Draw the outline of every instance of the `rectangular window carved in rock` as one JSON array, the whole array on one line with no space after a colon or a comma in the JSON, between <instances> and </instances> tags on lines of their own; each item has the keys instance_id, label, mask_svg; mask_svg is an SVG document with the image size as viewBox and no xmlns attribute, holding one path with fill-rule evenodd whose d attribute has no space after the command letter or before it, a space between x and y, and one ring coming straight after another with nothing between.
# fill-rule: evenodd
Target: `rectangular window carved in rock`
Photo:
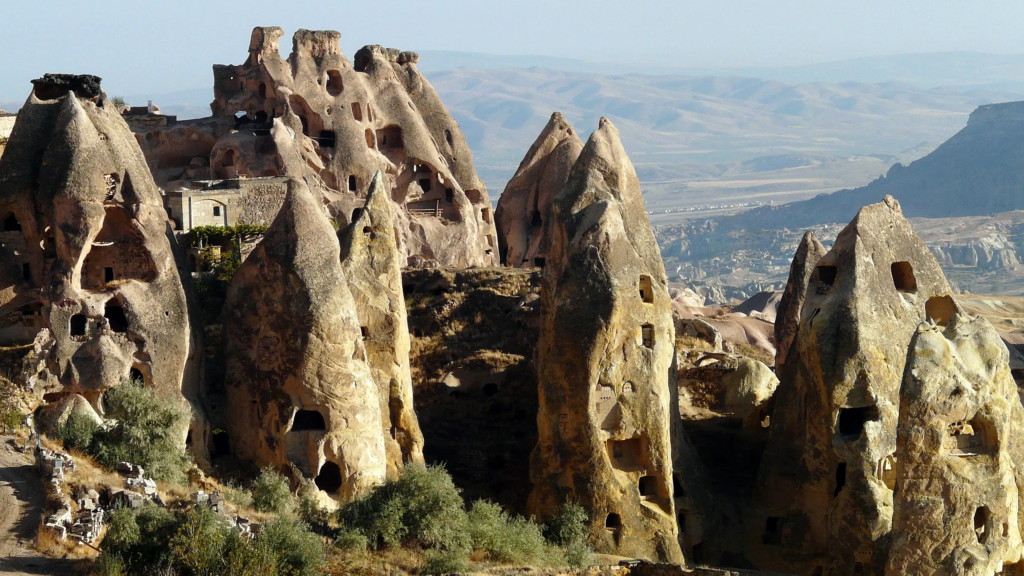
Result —
<instances>
[{"instance_id":1,"label":"rectangular window carved in rock","mask_svg":"<svg viewBox=\"0 0 1024 576\"><path fill-rule=\"evenodd\" d=\"M782 518L776 517L768 517L766 520L765 530L762 539L762 543L766 545L781 545L782 541Z\"/></svg>"},{"instance_id":2,"label":"rectangular window carved in rock","mask_svg":"<svg viewBox=\"0 0 1024 576\"><path fill-rule=\"evenodd\" d=\"M355 175L350 175L348 178L348 190L354 192L357 190L357 181Z\"/></svg>"},{"instance_id":3,"label":"rectangular window carved in rock","mask_svg":"<svg viewBox=\"0 0 1024 576\"><path fill-rule=\"evenodd\" d=\"M431 178L422 178L418 180L418 184L423 193L429 193L431 189Z\"/></svg>"},{"instance_id":4,"label":"rectangular window carved in rock","mask_svg":"<svg viewBox=\"0 0 1024 576\"><path fill-rule=\"evenodd\" d=\"M911 263L904 261L894 262L891 266L891 270L894 286L898 291L908 293L913 293L917 291L916 280Z\"/></svg>"},{"instance_id":5,"label":"rectangular window carved in rock","mask_svg":"<svg viewBox=\"0 0 1024 576\"><path fill-rule=\"evenodd\" d=\"M855 439L860 437L864 429L865 423L869 421L876 421L880 418L877 407L873 406L853 408L841 408L837 420L838 433L848 439Z\"/></svg>"},{"instance_id":6,"label":"rectangular window carved in rock","mask_svg":"<svg viewBox=\"0 0 1024 576\"><path fill-rule=\"evenodd\" d=\"M639 282L639 290L641 298L644 303L653 303L654 299L652 281L650 276L641 274Z\"/></svg>"},{"instance_id":7,"label":"rectangular window carved in rock","mask_svg":"<svg viewBox=\"0 0 1024 576\"><path fill-rule=\"evenodd\" d=\"M640 437L626 440L609 440L607 444L611 463L614 468L622 470L632 470L637 469L643 465L643 451Z\"/></svg>"},{"instance_id":8,"label":"rectangular window carved in rock","mask_svg":"<svg viewBox=\"0 0 1024 576\"><path fill-rule=\"evenodd\" d=\"M647 348L653 349L655 341L655 330L653 325L649 324L646 324L641 327L641 341L643 346Z\"/></svg>"}]
</instances>

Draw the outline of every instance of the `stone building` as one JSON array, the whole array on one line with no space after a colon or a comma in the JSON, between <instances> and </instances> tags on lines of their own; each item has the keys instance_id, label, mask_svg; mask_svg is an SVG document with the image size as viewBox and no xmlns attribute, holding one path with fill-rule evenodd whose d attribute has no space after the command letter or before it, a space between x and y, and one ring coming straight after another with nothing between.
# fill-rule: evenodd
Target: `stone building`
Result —
<instances>
[{"instance_id":1,"label":"stone building","mask_svg":"<svg viewBox=\"0 0 1024 576\"><path fill-rule=\"evenodd\" d=\"M371 181L365 207L350 226L340 232L342 268L355 302L369 365L378 389L389 476L395 477L406 462L423 463L423 438L413 405L413 387L410 368L410 343L408 321L402 283L401 262L396 243L388 191L379 171Z\"/></svg>"},{"instance_id":2,"label":"stone building","mask_svg":"<svg viewBox=\"0 0 1024 576\"><path fill-rule=\"evenodd\" d=\"M38 394L54 399L71 393L83 395L99 411L103 391L132 375L165 395L181 395L185 372L194 364L194 343L183 288L172 252L162 200L132 133L100 88L100 79L94 76L47 75L37 80L10 136L10 147L0 161L0 346L34 342L40 354L38 371L27 378Z\"/></svg>"},{"instance_id":3,"label":"stone building","mask_svg":"<svg viewBox=\"0 0 1024 576\"><path fill-rule=\"evenodd\" d=\"M304 182L290 179L284 204L260 243L239 268L230 285L223 315L227 363L225 420L231 452L243 460L287 471L296 483L306 478L337 501L348 501L362 491L385 480L386 458L380 396L369 366L356 306L343 273L337 233Z\"/></svg>"},{"instance_id":4,"label":"stone building","mask_svg":"<svg viewBox=\"0 0 1024 576\"><path fill-rule=\"evenodd\" d=\"M544 267L551 240L553 200L566 181L570 172L584 145L573 129L559 112L555 112L522 161L517 171L507 185L499 199L495 214L501 264L512 267Z\"/></svg>"},{"instance_id":5,"label":"stone building","mask_svg":"<svg viewBox=\"0 0 1024 576\"><path fill-rule=\"evenodd\" d=\"M590 512L590 537L598 552L681 563L683 559L678 540L673 485L672 421L679 416L671 405L670 372L673 368L675 339L664 265L643 205L639 182L612 123L603 118L581 153L564 186L554 200L552 242L542 280L540 341L536 352L539 384L538 443L531 457L532 490L528 512L542 519L550 517L565 501L578 501Z\"/></svg>"},{"instance_id":6,"label":"stone building","mask_svg":"<svg viewBox=\"0 0 1024 576\"><path fill-rule=\"evenodd\" d=\"M338 32L300 30L294 35L291 55L283 59L279 51L280 27L254 28L246 61L238 66L214 66L214 99L211 118L178 122L169 126L138 130L137 134L157 181L168 190L184 187L191 180L292 176L306 180L328 215L340 225L349 225L365 201L372 176L379 170L392 194L394 222L404 266L438 264L460 267L498 264L497 241L488 193L473 169L471 152L459 128L416 66L417 54L374 46L363 47L351 62L340 52Z\"/></svg>"},{"instance_id":7,"label":"stone building","mask_svg":"<svg viewBox=\"0 0 1024 576\"><path fill-rule=\"evenodd\" d=\"M233 226L237 224L245 224L267 226L273 221L284 200L286 177L259 177L250 179L204 180L192 180L188 186L166 192L164 199L168 215L175 225L175 230L185 232L199 226Z\"/></svg>"},{"instance_id":8,"label":"stone building","mask_svg":"<svg viewBox=\"0 0 1024 576\"><path fill-rule=\"evenodd\" d=\"M762 569L797 574L883 574L887 562L892 520L897 421L899 417L900 391L907 351L918 325L928 319L944 325L952 315L950 289L937 263L902 214L897 200L887 196L883 202L866 206L838 236L832 249L821 257L813 239L806 238L793 268L792 282L807 282L796 332L786 353L770 429L771 435L762 462L748 528L747 557Z\"/></svg>"},{"instance_id":9,"label":"stone building","mask_svg":"<svg viewBox=\"0 0 1024 576\"><path fill-rule=\"evenodd\" d=\"M896 487L893 506L892 546L885 574L893 576L907 574L962 575L1021 574L1024 570L1020 526L1020 489L1024 472L1022 445L1024 438L1024 412L1008 362L1008 350L999 335L987 320L957 313L950 319L944 314L934 323L921 323L911 343L901 392L895 468L883 472L892 475ZM955 303L949 298L942 305L949 311L955 310Z\"/></svg>"}]
</instances>

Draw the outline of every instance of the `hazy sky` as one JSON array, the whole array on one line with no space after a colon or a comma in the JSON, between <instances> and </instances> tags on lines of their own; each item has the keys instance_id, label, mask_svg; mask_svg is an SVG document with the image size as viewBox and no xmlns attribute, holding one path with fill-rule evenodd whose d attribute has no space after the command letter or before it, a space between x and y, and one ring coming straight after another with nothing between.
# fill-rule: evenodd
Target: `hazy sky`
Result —
<instances>
[{"instance_id":1,"label":"hazy sky","mask_svg":"<svg viewBox=\"0 0 1024 576\"><path fill-rule=\"evenodd\" d=\"M334 29L342 32L342 48L349 57L363 44L375 43L410 50L432 49L522 55L538 55L618 61L663 61L685 66L771 66L812 63L865 56L944 51L971 51L1010 54L1023 54L1024 3L1019 0L898 0L705 0L700 2L679 0L513 0L391 0L290 0L217 0L85 1L4 0L0 12L0 101L23 100L30 91L29 80L51 70L102 75L108 94L162 92L208 86L212 83L211 64L239 64L245 59L251 27L276 24L287 31L281 50L288 53L291 33L297 28Z\"/></svg>"}]
</instances>

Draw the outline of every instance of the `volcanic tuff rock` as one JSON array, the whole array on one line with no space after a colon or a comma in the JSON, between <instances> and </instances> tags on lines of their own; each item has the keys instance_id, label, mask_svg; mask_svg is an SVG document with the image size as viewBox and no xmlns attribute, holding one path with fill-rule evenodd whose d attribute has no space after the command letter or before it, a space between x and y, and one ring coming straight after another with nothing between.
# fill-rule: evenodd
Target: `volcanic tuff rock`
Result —
<instances>
[{"instance_id":1,"label":"volcanic tuff rock","mask_svg":"<svg viewBox=\"0 0 1024 576\"><path fill-rule=\"evenodd\" d=\"M749 529L747 556L761 568L810 575L822 567L828 573L882 574L887 557L894 485L890 474L895 450L900 386L910 341L918 324L929 318L945 324L955 311L948 286L937 263L903 216L898 203L888 195L882 203L866 206L839 235L832 249L819 260L809 278L796 336L787 353L779 393L771 419L771 436L762 461Z\"/></svg>"},{"instance_id":2,"label":"volcanic tuff rock","mask_svg":"<svg viewBox=\"0 0 1024 576\"><path fill-rule=\"evenodd\" d=\"M38 346L47 353L43 368L29 380L43 385L37 393L81 394L100 412L102 392L132 375L166 395L180 396L190 353L197 348L192 339L185 295L172 253L165 213L160 195L132 133L100 88L100 79L93 76L49 75L34 81L34 89L20 112L0 167L0 345L31 343L39 334L49 341Z\"/></svg>"},{"instance_id":3,"label":"volcanic tuff rock","mask_svg":"<svg viewBox=\"0 0 1024 576\"><path fill-rule=\"evenodd\" d=\"M584 148L563 189L554 200L552 243L543 277L541 330L537 353L539 387L538 444L531 458L531 479L534 486L529 503L529 513L547 519L566 501L577 500L590 512L590 538L598 551L626 556L682 562L677 532L673 494L671 420L678 417L671 404L669 375L674 363L674 330L664 268L644 207L636 173L620 142L618 131L604 118Z\"/></svg>"},{"instance_id":4,"label":"volcanic tuff rock","mask_svg":"<svg viewBox=\"0 0 1024 576\"><path fill-rule=\"evenodd\" d=\"M901 393L895 470L890 471L897 486L893 509L893 543L885 574L986 575L1002 573L1003 566L1020 562L1022 551L1020 528L1020 489L1024 475L1021 447L1024 430L1024 412L1008 363L1008 351L996 331L987 320L957 313L946 326L922 322L911 344ZM1019 573L1020 564L1007 573Z\"/></svg>"},{"instance_id":5,"label":"volcanic tuff rock","mask_svg":"<svg viewBox=\"0 0 1024 576\"><path fill-rule=\"evenodd\" d=\"M371 177L381 171L396 207L392 215L404 264L436 263L460 267L498 264L496 238L487 191L473 169L472 155L459 128L425 78L416 70L417 54L368 45L357 52L353 64L340 52L338 32L300 30L294 35L292 52L286 60L279 54L280 27L258 27L253 30L247 61L239 66L215 66L213 116L139 134L151 166L168 190L190 185L191 179L273 176L288 175L305 179L333 220L347 226L366 199Z\"/></svg>"},{"instance_id":6,"label":"volcanic tuff rock","mask_svg":"<svg viewBox=\"0 0 1024 576\"><path fill-rule=\"evenodd\" d=\"M229 289L223 320L228 357L226 378L229 416L226 420L232 451L242 459L255 461L258 466L291 467L294 480L313 477L320 490L346 501L365 488L382 483L387 469L380 397L368 365L355 304L342 270L337 234L304 182L290 179L284 205L262 241L238 270Z\"/></svg>"},{"instance_id":7,"label":"volcanic tuff rock","mask_svg":"<svg viewBox=\"0 0 1024 576\"><path fill-rule=\"evenodd\" d=\"M801 312L812 273L821 257L825 255L826 251L813 232L808 231L804 235L798 247L790 268L790 275L781 299L778 304L774 326L776 349L776 372L782 374L786 356L798 330Z\"/></svg>"},{"instance_id":8,"label":"volcanic tuff rock","mask_svg":"<svg viewBox=\"0 0 1024 576\"><path fill-rule=\"evenodd\" d=\"M396 476L404 462L423 463L423 438L414 409L410 361L410 344L407 315L402 283L401 264L395 240L396 236L388 194L379 171L372 180L364 209L351 225L340 233L342 267L357 308L369 365L378 389L389 476Z\"/></svg>"},{"instance_id":9,"label":"volcanic tuff rock","mask_svg":"<svg viewBox=\"0 0 1024 576\"><path fill-rule=\"evenodd\" d=\"M508 183L499 200L495 213L496 224L502 264L514 267L543 267L547 253L550 249L553 220L553 200L566 181L573 166L583 148L583 143L561 113L555 112L522 161L516 173Z\"/></svg>"}]
</instances>

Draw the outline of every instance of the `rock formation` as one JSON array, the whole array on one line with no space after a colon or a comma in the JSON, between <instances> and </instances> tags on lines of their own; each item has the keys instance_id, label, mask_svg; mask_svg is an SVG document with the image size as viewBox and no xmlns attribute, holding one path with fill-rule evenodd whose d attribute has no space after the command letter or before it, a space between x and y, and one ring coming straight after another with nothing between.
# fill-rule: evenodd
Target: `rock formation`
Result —
<instances>
[{"instance_id":1,"label":"rock formation","mask_svg":"<svg viewBox=\"0 0 1024 576\"><path fill-rule=\"evenodd\" d=\"M318 488L344 502L384 479L387 466L379 393L368 366L356 306L341 268L340 249L335 230L304 182L291 179L283 207L262 241L238 270L229 289L223 320L227 350L226 382L228 403L227 429L233 454L259 465L290 469L294 480L313 477Z\"/></svg>"},{"instance_id":2,"label":"rock formation","mask_svg":"<svg viewBox=\"0 0 1024 576\"><path fill-rule=\"evenodd\" d=\"M389 476L395 476L405 462L423 463L423 438L413 406L413 391L409 360L410 342L399 255L395 238L391 203L379 171L371 181L364 209L340 235L342 267L357 308L369 365L378 389Z\"/></svg>"},{"instance_id":3,"label":"rock formation","mask_svg":"<svg viewBox=\"0 0 1024 576\"><path fill-rule=\"evenodd\" d=\"M131 375L166 395L181 395L188 356L194 350L184 292L171 248L161 196L132 133L103 92L97 76L48 75L33 81L34 89L19 114L8 148L0 162L0 346L33 343L44 353L39 372L28 378L38 394L64 395L81 394L100 412L102 392Z\"/></svg>"},{"instance_id":4,"label":"rock formation","mask_svg":"<svg viewBox=\"0 0 1024 576\"><path fill-rule=\"evenodd\" d=\"M911 344L901 392L895 469L885 469L897 487L893 508L893 543L885 574L990 575L1003 572L1003 565L1019 563L1022 555L1019 488L1022 480L1021 438L1024 433L1024 412L1008 363L1008 351L996 331L987 320L958 313L946 324L921 323ZM1008 573L1019 574L1020 565ZM955 307L951 299L945 304Z\"/></svg>"},{"instance_id":5,"label":"rock formation","mask_svg":"<svg viewBox=\"0 0 1024 576\"><path fill-rule=\"evenodd\" d=\"M538 444L531 458L532 491L528 511L539 518L548 518L567 500L579 501L590 513L591 541L600 552L680 563L683 559L678 542L673 491L671 427L676 414L671 402L669 375L674 363L674 329L665 271L644 207L638 179L612 124L603 118L581 153L565 185L554 200L552 242L543 276L541 329L537 353L539 387Z\"/></svg>"},{"instance_id":6,"label":"rock formation","mask_svg":"<svg viewBox=\"0 0 1024 576\"><path fill-rule=\"evenodd\" d=\"M522 161L516 173L508 183L499 200L495 213L495 217L502 264L513 267L544 267L546 256L551 247L553 200L565 183L574 164L583 148L583 143L561 113L555 112Z\"/></svg>"},{"instance_id":7,"label":"rock formation","mask_svg":"<svg viewBox=\"0 0 1024 576\"><path fill-rule=\"evenodd\" d=\"M771 419L771 436L762 461L749 530L747 555L759 568L797 574L882 574L887 559L894 487L890 473L895 450L900 387L908 348L917 326L928 318L945 324L954 311L949 288L935 259L913 231L893 197L886 197L884 202L866 206L838 236L832 249L818 260L809 277L795 337L786 354L779 392ZM816 250L807 239L803 266L807 267ZM802 278L808 275L798 261L793 270Z\"/></svg>"},{"instance_id":8,"label":"rock formation","mask_svg":"<svg viewBox=\"0 0 1024 576\"><path fill-rule=\"evenodd\" d=\"M418 54L373 46L361 48L352 63L340 52L338 32L300 30L294 35L292 52L286 60L279 54L280 27L260 27L253 29L247 61L239 66L214 66L214 99L211 118L182 122L140 134L150 165L167 190L190 185L192 179L276 176L286 175L305 179L334 221L348 226L365 201L372 176L381 170L395 204L394 221L404 265L440 264L462 267L498 264L496 237L487 190L474 171L471 152L460 130L429 83L417 69Z\"/></svg>"},{"instance_id":9,"label":"rock formation","mask_svg":"<svg viewBox=\"0 0 1024 576\"><path fill-rule=\"evenodd\" d=\"M798 247L790 268L790 274L785 289L777 307L774 325L774 332L776 347L776 371L781 375L788 351L796 335L800 322L800 317L808 285L817 263L827 252L812 231L808 231L804 235Z\"/></svg>"}]
</instances>

